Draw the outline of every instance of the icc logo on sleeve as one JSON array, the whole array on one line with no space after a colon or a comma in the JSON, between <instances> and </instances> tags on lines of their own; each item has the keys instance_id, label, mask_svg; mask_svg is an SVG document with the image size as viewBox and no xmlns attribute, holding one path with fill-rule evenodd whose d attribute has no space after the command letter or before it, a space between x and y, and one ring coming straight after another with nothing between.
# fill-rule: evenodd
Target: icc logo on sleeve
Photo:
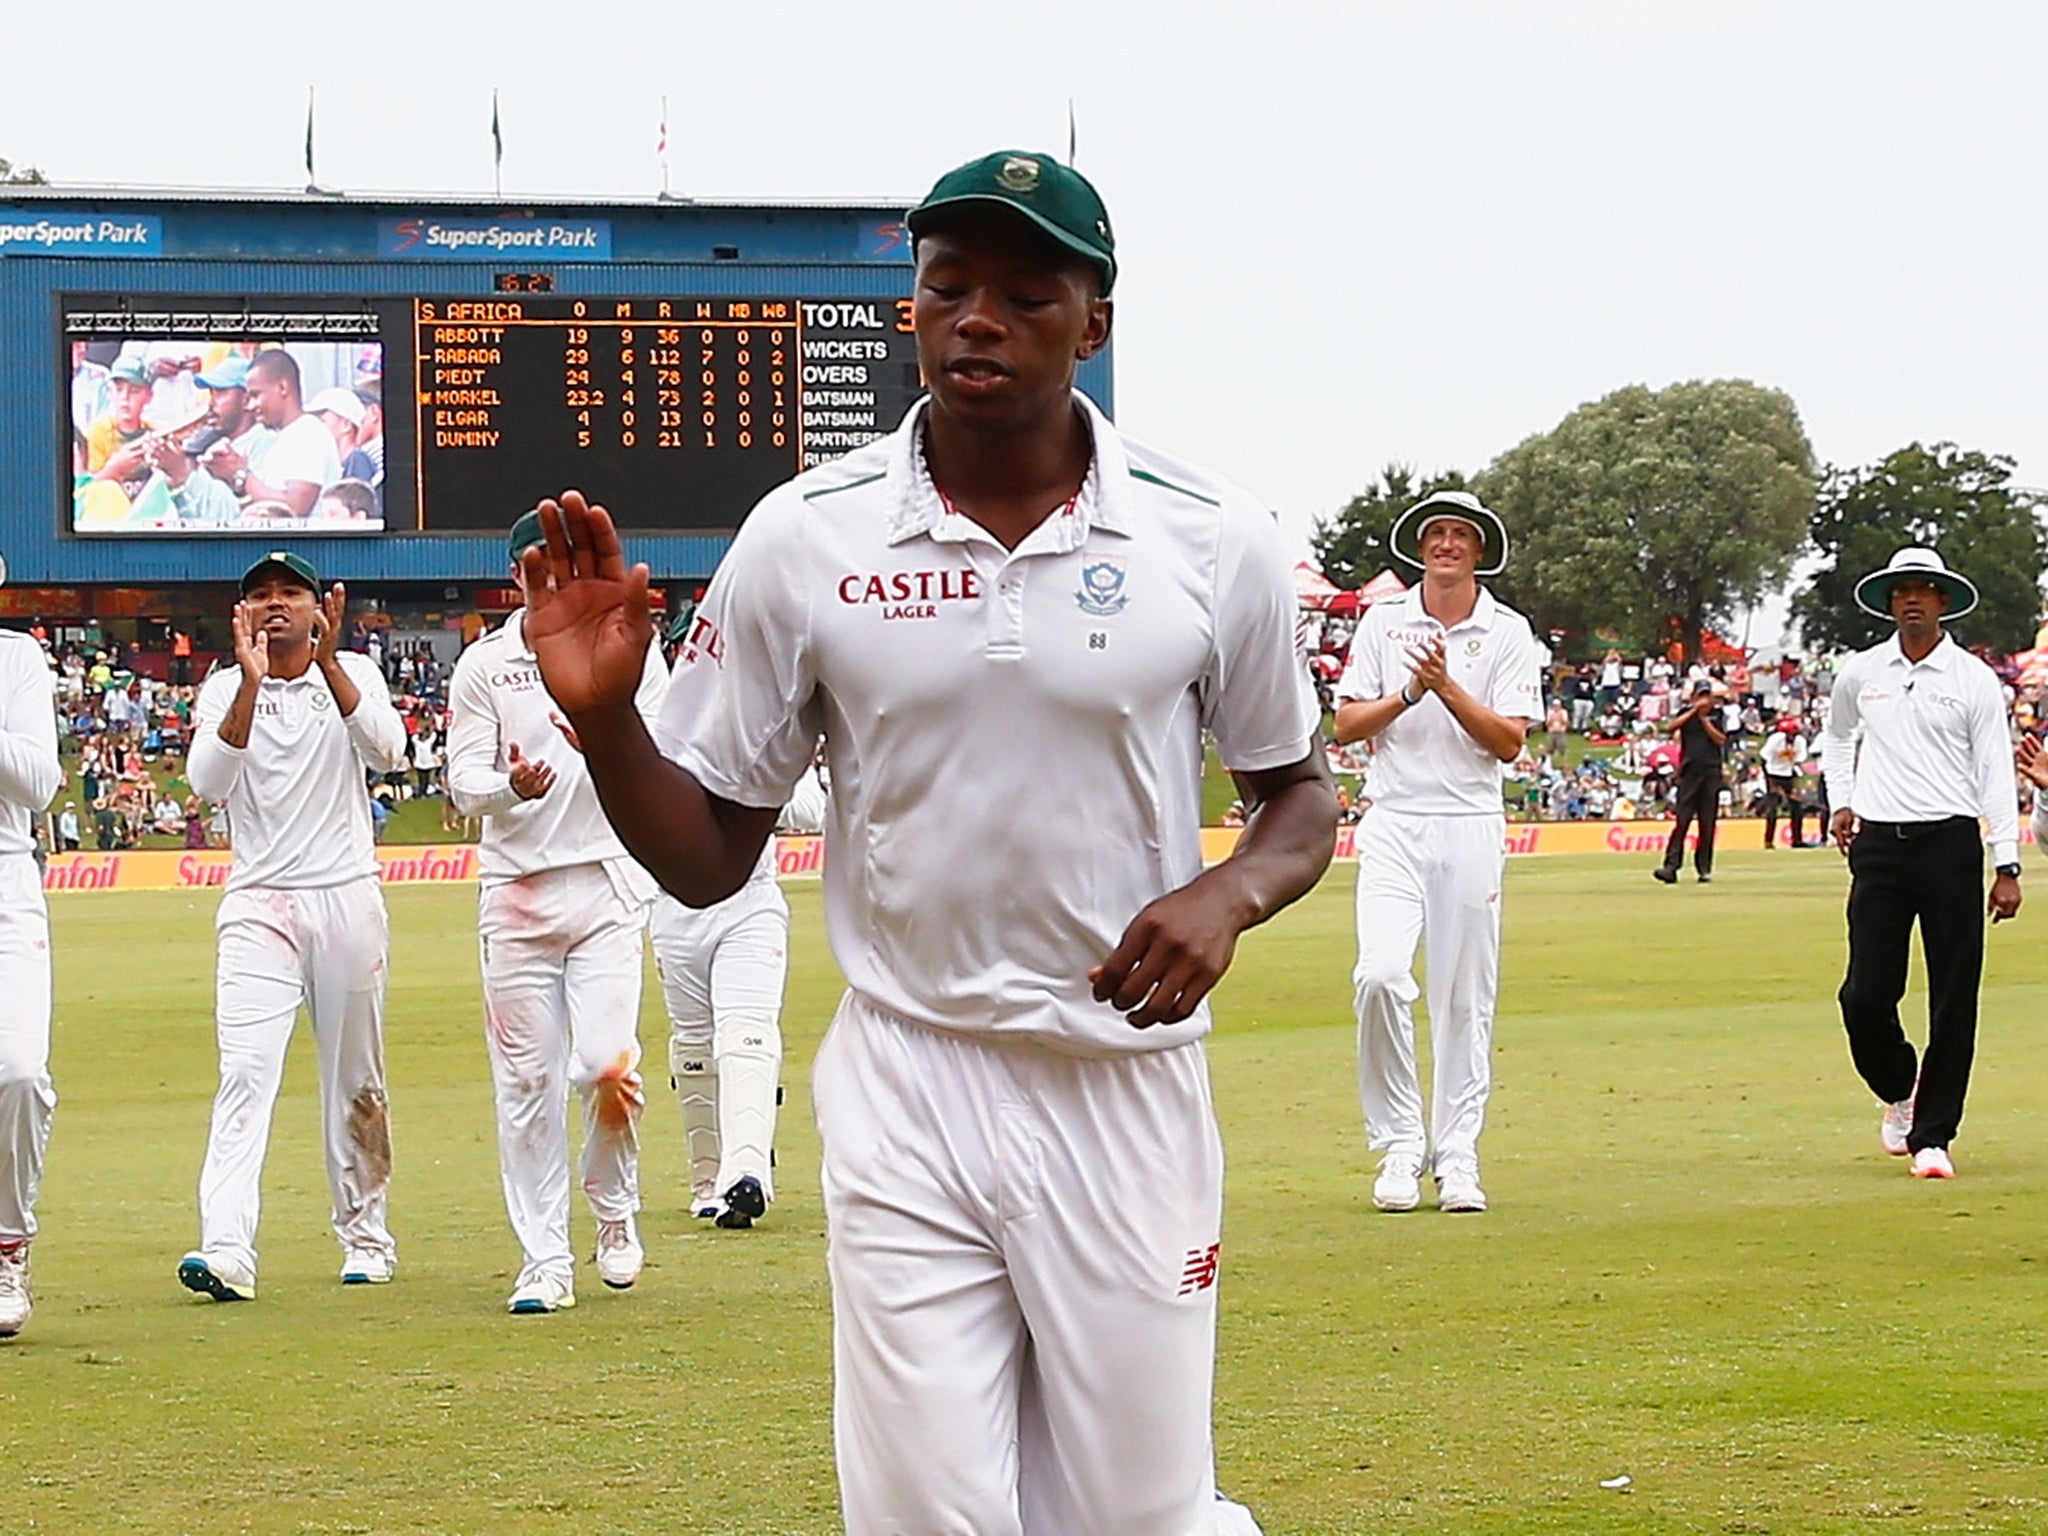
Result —
<instances>
[{"instance_id":1,"label":"icc logo on sleeve","mask_svg":"<svg viewBox=\"0 0 2048 1536\"><path fill-rule=\"evenodd\" d=\"M1120 613L1130 600L1122 591L1127 572L1119 563L1100 561L1084 567L1081 574L1082 586L1075 594L1080 611L1092 617L1109 617Z\"/></svg>"}]
</instances>

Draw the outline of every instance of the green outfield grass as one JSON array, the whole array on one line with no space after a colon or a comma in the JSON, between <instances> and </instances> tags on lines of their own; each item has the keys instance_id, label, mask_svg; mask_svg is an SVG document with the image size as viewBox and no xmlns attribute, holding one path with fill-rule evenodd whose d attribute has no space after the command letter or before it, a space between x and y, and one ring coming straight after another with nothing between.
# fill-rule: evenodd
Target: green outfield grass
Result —
<instances>
[{"instance_id":1,"label":"green outfield grass","mask_svg":"<svg viewBox=\"0 0 2048 1536\"><path fill-rule=\"evenodd\" d=\"M1483 1216L1375 1214L1352 1085L1350 869L1242 946L1211 1055L1231 1163L1217 1421L1220 1479L1279 1536L1522 1533L2040 1532L2048 1527L2048 1041L2048 903L1992 934L1978 1072L1953 1184L1917 1183L1876 1149L1876 1113L1848 1067L1832 1000L1842 957L1842 863L1826 853L1726 857L1715 885L1654 886L1643 862L1603 856L1514 862L1508 882L1506 974ZM173 1268L195 1236L194 1189L213 1081L210 897L78 894L56 896L58 1112L35 1255L39 1303L29 1334L0 1350L0 1414L13 1529L46 1531L827 1533L837 1529L829 1431L829 1319L806 1070L836 992L814 885L797 887L781 1202L754 1233L707 1232L685 1219L680 1139L653 990L642 1023L652 1077L643 1169L649 1272L632 1293L608 1294L583 1267L576 1312L529 1320L503 1314L517 1258L500 1206L474 969L473 892L395 888L389 1044L397 1151L398 1278L390 1287L340 1289L317 1148L310 1048L298 1042L269 1158L260 1301L220 1307L180 1290Z\"/></svg>"}]
</instances>

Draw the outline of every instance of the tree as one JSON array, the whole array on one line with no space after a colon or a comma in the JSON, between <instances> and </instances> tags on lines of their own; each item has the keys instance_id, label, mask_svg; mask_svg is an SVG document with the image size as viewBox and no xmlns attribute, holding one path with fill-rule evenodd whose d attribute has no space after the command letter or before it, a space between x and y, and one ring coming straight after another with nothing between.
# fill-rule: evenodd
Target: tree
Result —
<instances>
[{"instance_id":1,"label":"tree","mask_svg":"<svg viewBox=\"0 0 2048 1536\"><path fill-rule=\"evenodd\" d=\"M2031 647L2041 609L2040 573L2048 563L2048 536L2043 533L2040 496L2009 483L2016 464L2011 458L1963 450L1945 441L1927 448L1916 442L1863 469L1830 469L1811 520L1811 537L1827 565L1794 597L1793 613L1809 646L1829 650L1861 649L1893 633L1891 621L1865 614L1854 604L1854 586L1862 577L1885 566L1899 548L1915 545L1936 548L1949 566L1967 576L1980 590L1980 607L1956 624L1958 638L2004 653Z\"/></svg>"},{"instance_id":2,"label":"tree","mask_svg":"<svg viewBox=\"0 0 2048 1536\"><path fill-rule=\"evenodd\" d=\"M40 169L28 165L17 166L10 161L0 157L0 184L47 184L47 177Z\"/></svg>"},{"instance_id":3,"label":"tree","mask_svg":"<svg viewBox=\"0 0 2048 1536\"><path fill-rule=\"evenodd\" d=\"M1503 598L1526 612L1539 634L1556 629L1581 636L1611 625L1641 642L1676 637L1688 661L1699 657L1703 633L1783 579L1804 540L1816 493L1815 459L1790 397L1744 380L1678 383L1659 391L1632 385L1573 411L1553 431L1529 439L1500 457L1479 479L1480 492L1508 523L1512 551L1507 573L1496 585Z\"/></svg>"},{"instance_id":4,"label":"tree","mask_svg":"<svg viewBox=\"0 0 2048 1536\"><path fill-rule=\"evenodd\" d=\"M1339 588L1357 589L1383 569L1396 563L1386 539L1399 513L1437 489L1467 489L1467 478L1459 471L1444 471L1418 481L1413 468L1398 463L1389 465L1331 519L1318 518L1311 535L1311 547L1324 574ZM1404 564L1399 572L1406 581L1414 574Z\"/></svg>"}]
</instances>

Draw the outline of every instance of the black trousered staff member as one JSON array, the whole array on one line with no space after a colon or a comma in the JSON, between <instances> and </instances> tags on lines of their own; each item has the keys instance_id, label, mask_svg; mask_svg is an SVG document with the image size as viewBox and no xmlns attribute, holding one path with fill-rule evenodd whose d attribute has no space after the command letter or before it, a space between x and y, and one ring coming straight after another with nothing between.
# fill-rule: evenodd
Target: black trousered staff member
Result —
<instances>
[{"instance_id":1,"label":"black trousered staff member","mask_svg":"<svg viewBox=\"0 0 2048 1536\"><path fill-rule=\"evenodd\" d=\"M1696 820L1698 829L1693 858L1699 882L1711 881L1720 793L1723 787L1723 749L1727 737L1718 720L1727 695L1723 685L1701 682L1687 707L1665 729L1679 738L1681 752L1674 803L1675 823L1661 864L1651 872L1661 883L1675 883L1682 863L1687 830Z\"/></svg>"},{"instance_id":2,"label":"black trousered staff member","mask_svg":"<svg viewBox=\"0 0 2048 1536\"><path fill-rule=\"evenodd\" d=\"M1961 1119L1972 1060L1987 909L1994 922L2016 915L2020 905L2017 798L2002 690L1992 669L1943 634L1942 623L1974 609L1978 592L1930 549L1907 548L1855 587L1858 606L1897 623L1897 637L1854 655L1839 672L1822 748L1833 812L1829 833L1849 859L1852 877L1848 908L1850 964L1838 997L1855 1067L1884 1105L1880 1138L1887 1153L1910 1157L1916 1178L1953 1178L1949 1146ZM1909 934L1917 918L1930 982L1927 1048L1917 1061L1897 1015L1906 982ZM1983 886L1980 819L1997 867L1987 906Z\"/></svg>"}]
</instances>

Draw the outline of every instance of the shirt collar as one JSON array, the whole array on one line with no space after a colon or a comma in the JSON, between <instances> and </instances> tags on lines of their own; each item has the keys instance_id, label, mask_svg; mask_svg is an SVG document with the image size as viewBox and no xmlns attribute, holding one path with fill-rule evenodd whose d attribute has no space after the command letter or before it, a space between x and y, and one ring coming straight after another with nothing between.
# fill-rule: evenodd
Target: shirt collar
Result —
<instances>
[{"instance_id":1,"label":"shirt collar","mask_svg":"<svg viewBox=\"0 0 2048 1536\"><path fill-rule=\"evenodd\" d=\"M1909 670L1916 667L1945 672L1959 649L1945 631L1934 648L1916 664L1906 656L1901 643L1896 636L1883 647L1888 665L1905 667Z\"/></svg>"},{"instance_id":2,"label":"shirt collar","mask_svg":"<svg viewBox=\"0 0 2048 1536\"><path fill-rule=\"evenodd\" d=\"M513 656L518 659L533 659L533 654L524 637L523 622L525 611L524 606L511 612L501 627L501 632Z\"/></svg>"},{"instance_id":3,"label":"shirt collar","mask_svg":"<svg viewBox=\"0 0 2048 1536\"><path fill-rule=\"evenodd\" d=\"M1479 588L1477 600L1471 613L1457 624L1446 628L1447 633L1465 629L1490 631L1498 610L1498 605L1488 589L1482 584ZM1407 611L1416 619L1439 623L1426 610L1423 600L1423 582L1418 579L1405 593L1403 599L1407 606Z\"/></svg>"},{"instance_id":4,"label":"shirt collar","mask_svg":"<svg viewBox=\"0 0 2048 1536\"><path fill-rule=\"evenodd\" d=\"M922 534L941 541L959 541L969 536L972 521L948 511L929 474L923 449L929 398L918 400L889 442L887 472L887 540L892 546ZM1084 393L1076 389L1072 395L1094 440L1091 463L1071 513L1054 515L1061 520L1051 531L1052 542L1060 550L1078 549L1093 528L1128 536L1134 527L1134 503L1128 459L1116 429ZM1035 544L1043 533L1043 528L1029 540Z\"/></svg>"}]
</instances>

